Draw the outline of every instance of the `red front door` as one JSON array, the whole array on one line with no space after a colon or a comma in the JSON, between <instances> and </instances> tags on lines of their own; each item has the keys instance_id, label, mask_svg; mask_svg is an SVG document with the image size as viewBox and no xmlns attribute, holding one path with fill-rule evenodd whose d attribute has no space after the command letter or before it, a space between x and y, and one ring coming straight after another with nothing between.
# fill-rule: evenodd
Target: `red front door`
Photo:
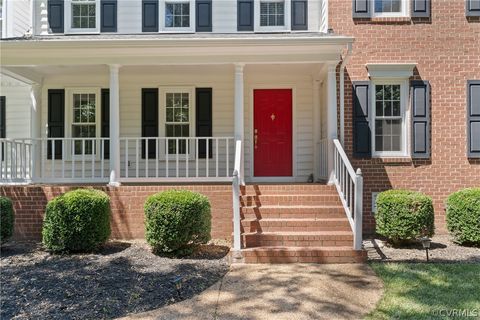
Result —
<instances>
[{"instance_id":1,"label":"red front door","mask_svg":"<svg viewBox=\"0 0 480 320\"><path fill-rule=\"evenodd\" d=\"M258 177L277 176L292 176L292 89L259 89L254 91L254 130L253 134L254 144L254 176Z\"/></svg>"}]
</instances>

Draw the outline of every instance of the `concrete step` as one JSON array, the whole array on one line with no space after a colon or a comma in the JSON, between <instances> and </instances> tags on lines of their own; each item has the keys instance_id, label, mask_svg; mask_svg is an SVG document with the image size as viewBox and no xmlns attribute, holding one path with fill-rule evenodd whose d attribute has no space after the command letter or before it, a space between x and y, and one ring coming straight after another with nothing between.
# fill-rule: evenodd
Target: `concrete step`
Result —
<instances>
[{"instance_id":1,"label":"concrete step","mask_svg":"<svg viewBox=\"0 0 480 320\"><path fill-rule=\"evenodd\" d=\"M278 218L256 219L257 218L249 219L243 219L241 222L243 228L242 232L252 233L253 232L297 232L326 231L347 231L351 230L347 217L342 218L322 218L318 219L312 218L284 219Z\"/></svg>"},{"instance_id":2,"label":"concrete step","mask_svg":"<svg viewBox=\"0 0 480 320\"><path fill-rule=\"evenodd\" d=\"M309 194L302 194L294 195L288 194L290 195L264 195L250 196L246 195L240 197L241 206L254 206L258 207L265 206L308 206L331 205L341 205L338 195Z\"/></svg>"},{"instance_id":3,"label":"concrete step","mask_svg":"<svg viewBox=\"0 0 480 320\"><path fill-rule=\"evenodd\" d=\"M241 238L245 248L269 246L301 247L318 247L353 246L353 235L351 231L313 231L309 232L303 231L301 232L285 231L279 232L246 233L243 233Z\"/></svg>"},{"instance_id":4,"label":"concrete step","mask_svg":"<svg viewBox=\"0 0 480 320\"><path fill-rule=\"evenodd\" d=\"M266 247L257 247L242 249L243 258L245 263L360 263L366 261L366 252L353 250L351 246L329 247L296 247L274 246L268 246Z\"/></svg>"},{"instance_id":5,"label":"concrete step","mask_svg":"<svg viewBox=\"0 0 480 320\"><path fill-rule=\"evenodd\" d=\"M314 219L325 218L345 218L346 216L343 207L340 205L322 205L318 206L263 206L259 207L253 206L242 207L241 212L242 218L249 219L265 219L276 218L287 219L310 218Z\"/></svg>"}]
</instances>

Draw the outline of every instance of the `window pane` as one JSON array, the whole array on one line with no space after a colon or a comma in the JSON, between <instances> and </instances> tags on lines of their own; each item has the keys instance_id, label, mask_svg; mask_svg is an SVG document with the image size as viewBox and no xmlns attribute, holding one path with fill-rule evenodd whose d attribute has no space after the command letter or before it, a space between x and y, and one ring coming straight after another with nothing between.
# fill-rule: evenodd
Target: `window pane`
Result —
<instances>
[{"instance_id":1,"label":"window pane","mask_svg":"<svg viewBox=\"0 0 480 320\"><path fill-rule=\"evenodd\" d=\"M375 139L375 147L376 151L383 151L383 137L381 136L376 136Z\"/></svg>"},{"instance_id":2,"label":"window pane","mask_svg":"<svg viewBox=\"0 0 480 320\"><path fill-rule=\"evenodd\" d=\"M383 102L381 101L376 101L376 116L383 116Z\"/></svg>"},{"instance_id":3,"label":"window pane","mask_svg":"<svg viewBox=\"0 0 480 320\"><path fill-rule=\"evenodd\" d=\"M278 2L260 2L260 26L284 26L284 1Z\"/></svg>"},{"instance_id":4,"label":"window pane","mask_svg":"<svg viewBox=\"0 0 480 320\"><path fill-rule=\"evenodd\" d=\"M383 97L384 93L383 95L384 90L383 89L383 85L376 85L376 99L379 100L383 100Z\"/></svg>"},{"instance_id":5,"label":"window pane","mask_svg":"<svg viewBox=\"0 0 480 320\"><path fill-rule=\"evenodd\" d=\"M375 12L381 13L382 12L388 13L397 12L401 12L401 1L403 0L375 0Z\"/></svg>"},{"instance_id":6,"label":"window pane","mask_svg":"<svg viewBox=\"0 0 480 320\"><path fill-rule=\"evenodd\" d=\"M392 104L392 108L393 108L392 112L393 114L391 115L396 116L400 116L401 114L400 105L400 101L393 101Z\"/></svg>"},{"instance_id":7,"label":"window pane","mask_svg":"<svg viewBox=\"0 0 480 320\"><path fill-rule=\"evenodd\" d=\"M190 26L190 3L165 3L165 27L169 27L184 28Z\"/></svg>"}]
</instances>

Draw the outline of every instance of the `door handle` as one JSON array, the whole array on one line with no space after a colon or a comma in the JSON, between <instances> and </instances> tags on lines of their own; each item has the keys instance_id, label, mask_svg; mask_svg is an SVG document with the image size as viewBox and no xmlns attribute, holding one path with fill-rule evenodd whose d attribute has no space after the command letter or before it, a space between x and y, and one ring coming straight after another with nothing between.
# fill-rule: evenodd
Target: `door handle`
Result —
<instances>
[{"instance_id":1,"label":"door handle","mask_svg":"<svg viewBox=\"0 0 480 320\"><path fill-rule=\"evenodd\" d=\"M254 148L257 149L258 135L258 131L256 128L254 131Z\"/></svg>"}]
</instances>

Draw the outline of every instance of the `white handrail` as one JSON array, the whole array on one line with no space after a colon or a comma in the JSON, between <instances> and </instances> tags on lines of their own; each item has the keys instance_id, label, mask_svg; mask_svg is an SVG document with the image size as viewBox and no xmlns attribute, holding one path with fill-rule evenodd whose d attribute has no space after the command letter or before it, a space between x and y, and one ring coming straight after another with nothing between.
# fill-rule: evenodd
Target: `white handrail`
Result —
<instances>
[{"instance_id":1,"label":"white handrail","mask_svg":"<svg viewBox=\"0 0 480 320\"><path fill-rule=\"evenodd\" d=\"M334 182L352 230L354 234L354 250L362 250L362 232L363 188L363 178L361 169L354 170L339 140L334 138L334 166L333 170L334 178Z\"/></svg>"},{"instance_id":2,"label":"white handrail","mask_svg":"<svg viewBox=\"0 0 480 320\"><path fill-rule=\"evenodd\" d=\"M237 139L235 147L235 157L233 177L232 185L233 207L233 221L234 241L234 245L233 247L237 254L239 254L241 247L240 207L240 185L241 169L242 153L241 155L242 141Z\"/></svg>"}]
</instances>

